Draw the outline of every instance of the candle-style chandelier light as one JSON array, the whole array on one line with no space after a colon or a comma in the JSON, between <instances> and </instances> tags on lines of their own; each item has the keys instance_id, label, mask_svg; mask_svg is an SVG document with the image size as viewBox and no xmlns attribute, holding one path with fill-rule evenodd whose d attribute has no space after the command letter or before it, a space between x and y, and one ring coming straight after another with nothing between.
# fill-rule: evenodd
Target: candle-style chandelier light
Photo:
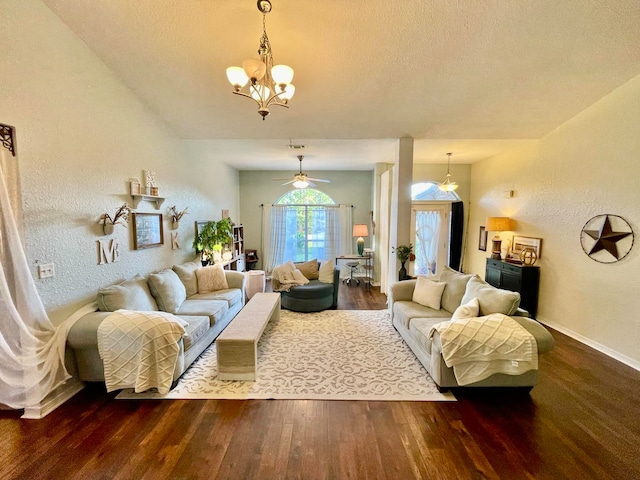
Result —
<instances>
[{"instance_id":1,"label":"candle-style chandelier light","mask_svg":"<svg viewBox=\"0 0 640 480\"><path fill-rule=\"evenodd\" d=\"M242 67L233 66L226 69L227 77L234 88L233 93L253 99L258 105L258 112L264 119L270 113L269 108L272 104L288 108L288 102L294 94L296 88L291 83L294 73L293 69L286 65L273 65L273 59L271 47L266 31L266 14L271 11L272 7L270 0L257 0L257 7L263 16L263 31L258 52L260 59L248 59L242 62Z\"/></svg>"}]
</instances>

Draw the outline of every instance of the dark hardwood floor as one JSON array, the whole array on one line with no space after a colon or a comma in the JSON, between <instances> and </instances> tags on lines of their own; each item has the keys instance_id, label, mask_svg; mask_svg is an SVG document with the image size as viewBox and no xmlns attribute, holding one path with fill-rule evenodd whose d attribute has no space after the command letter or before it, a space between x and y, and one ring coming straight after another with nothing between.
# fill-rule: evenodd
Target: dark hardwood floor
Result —
<instances>
[{"instance_id":1,"label":"dark hardwood floor","mask_svg":"<svg viewBox=\"0 0 640 480\"><path fill-rule=\"evenodd\" d=\"M320 479L639 479L640 475L640 373L553 330L556 343L554 351L542 357L540 383L527 395L497 389L456 391L457 402L278 401L123 401L95 386L87 388L42 420L21 420L18 412L0 412L0 479L276 479L283 478ZM339 304L340 309L385 309L387 299L376 289L341 285Z\"/></svg>"}]
</instances>

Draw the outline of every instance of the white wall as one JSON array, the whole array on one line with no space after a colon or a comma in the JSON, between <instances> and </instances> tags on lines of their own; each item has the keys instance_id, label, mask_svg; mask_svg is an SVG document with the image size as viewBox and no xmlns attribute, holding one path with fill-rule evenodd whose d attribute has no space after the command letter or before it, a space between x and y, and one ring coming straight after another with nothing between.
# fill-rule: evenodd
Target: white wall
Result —
<instances>
[{"instance_id":1,"label":"white wall","mask_svg":"<svg viewBox=\"0 0 640 480\"><path fill-rule=\"evenodd\" d=\"M211 164L197 144L179 140L59 19L39 1L3 0L0 18L0 122L15 126L23 196L26 252L35 277L36 261L55 263L56 277L35 282L53 322L58 323L78 307L95 298L97 288L140 273L144 274L192 258L193 221L199 219L219 219L221 208L227 208L236 216L238 211L238 173L228 166ZM190 208L178 231L182 239L182 249L171 250L169 223L165 220L165 243L162 247L133 251L131 229L117 227L113 238L120 240L121 260L108 265L98 265L97 240L104 238L97 220L104 211L112 213L124 202L130 202L128 180L133 177L141 180L144 169L156 171L160 195L167 197L164 205L157 211L151 203L141 203L139 210L166 214L171 205Z\"/></svg>"},{"instance_id":2,"label":"white wall","mask_svg":"<svg viewBox=\"0 0 640 480\"><path fill-rule=\"evenodd\" d=\"M477 251L477 232L487 216L507 215L517 219L517 234L542 238L542 257L538 263L541 269L540 292L538 319L595 347L640 370L640 317L638 313L640 285L640 247L638 243L640 226L640 75L599 101L539 141L527 147L506 153L473 165L472 178L470 235L466 268L484 277L485 259L490 253L490 244L487 252ZM631 224L636 236L636 244L628 256L615 264L604 264L593 261L582 251L579 234L584 224L593 216L607 213L622 216ZM515 190L515 198L506 199L506 190Z\"/></svg>"}]
</instances>

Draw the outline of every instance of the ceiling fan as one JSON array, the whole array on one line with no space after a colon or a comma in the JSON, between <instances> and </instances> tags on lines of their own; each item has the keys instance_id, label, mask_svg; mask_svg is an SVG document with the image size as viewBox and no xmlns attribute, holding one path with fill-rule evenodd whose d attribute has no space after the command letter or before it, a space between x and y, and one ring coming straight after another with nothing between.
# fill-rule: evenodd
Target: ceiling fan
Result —
<instances>
[{"instance_id":1,"label":"ceiling fan","mask_svg":"<svg viewBox=\"0 0 640 480\"><path fill-rule=\"evenodd\" d=\"M316 187L315 182L330 183L330 181L325 179L320 179L308 177L307 174L302 172L302 161L304 157L303 155L298 155L297 157L300 163L299 172L294 175L292 179L282 184L283 185L293 184L294 188L299 188ZM288 180L285 178L279 178L273 180Z\"/></svg>"}]
</instances>

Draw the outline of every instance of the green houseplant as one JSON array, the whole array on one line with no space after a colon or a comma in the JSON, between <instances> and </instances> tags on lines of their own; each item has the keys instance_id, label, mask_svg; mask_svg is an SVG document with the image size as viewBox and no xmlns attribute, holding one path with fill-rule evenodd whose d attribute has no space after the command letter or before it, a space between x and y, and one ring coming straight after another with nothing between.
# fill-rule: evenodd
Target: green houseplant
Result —
<instances>
[{"instance_id":1,"label":"green houseplant","mask_svg":"<svg viewBox=\"0 0 640 480\"><path fill-rule=\"evenodd\" d=\"M223 247L229 244L232 239L232 230L233 224L230 218L226 217L217 222L213 221L207 222L200 231L198 235L194 238L193 247L197 252L201 254L201 260L204 264L208 263L211 259L217 259L221 254Z\"/></svg>"},{"instance_id":2,"label":"green houseplant","mask_svg":"<svg viewBox=\"0 0 640 480\"><path fill-rule=\"evenodd\" d=\"M409 278L406 271L405 264L407 261L411 261L415 260L415 256L413 253L413 244L407 245L400 245L395 248L395 252L397 256L401 263L401 267L399 271L398 279L401 281Z\"/></svg>"}]
</instances>

